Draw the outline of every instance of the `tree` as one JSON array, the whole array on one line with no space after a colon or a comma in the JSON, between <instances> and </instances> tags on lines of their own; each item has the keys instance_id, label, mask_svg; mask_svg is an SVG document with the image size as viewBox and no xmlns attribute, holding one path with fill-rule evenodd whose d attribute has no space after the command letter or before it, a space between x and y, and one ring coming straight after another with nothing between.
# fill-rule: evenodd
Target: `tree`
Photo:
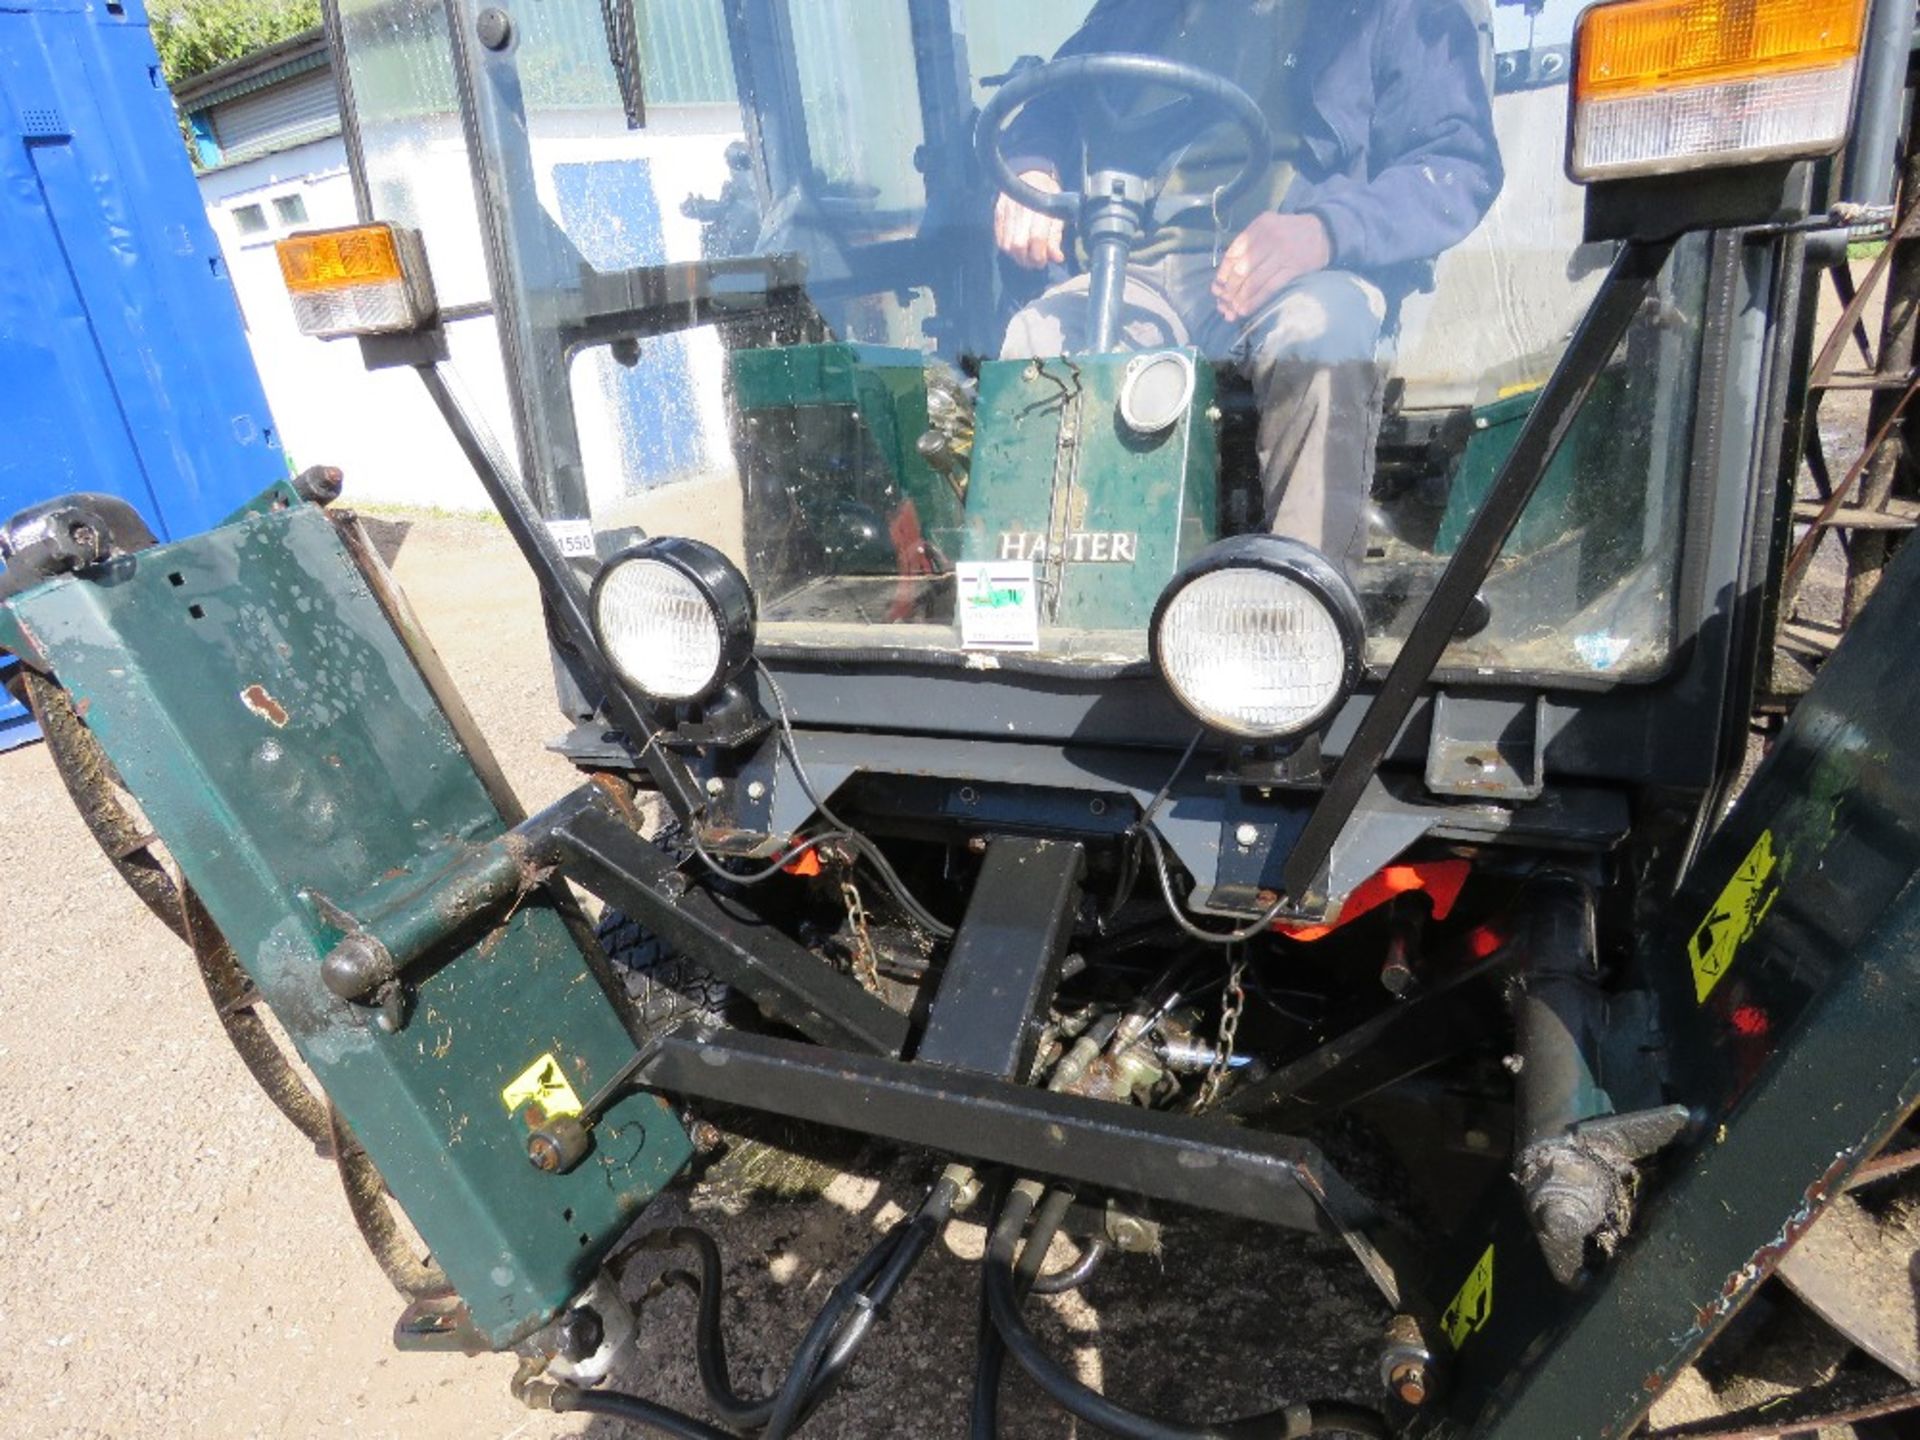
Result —
<instances>
[{"instance_id":1,"label":"tree","mask_svg":"<svg viewBox=\"0 0 1920 1440\"><path fill-rule=\"evenodd\" d=\"M320 22L319 0L155 0L149 11L152 32L167 82L172 85L238 59L257 50L317 26Z\"/></svg>"}]
</instances>

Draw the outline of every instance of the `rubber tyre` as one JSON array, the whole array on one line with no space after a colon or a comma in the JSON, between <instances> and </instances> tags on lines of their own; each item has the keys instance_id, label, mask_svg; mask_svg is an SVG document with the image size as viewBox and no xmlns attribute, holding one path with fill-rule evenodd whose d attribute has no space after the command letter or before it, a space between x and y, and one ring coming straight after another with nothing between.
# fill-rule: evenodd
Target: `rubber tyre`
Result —
<instances>
[{"instance_id":1,"label":"rubber tyre","mask_svg":"<svg viewBox=\"0 0 1920 1440\"><path fill-rule=\"evenodd\" d=\"M596 928L596 935L617 975L624 983L648 1034L690 1020L710 1028L730 1026L738 1002L735 992L710 971L671 949L664 941L618 911L607 910Z\"/></svg>"}]
</instances>

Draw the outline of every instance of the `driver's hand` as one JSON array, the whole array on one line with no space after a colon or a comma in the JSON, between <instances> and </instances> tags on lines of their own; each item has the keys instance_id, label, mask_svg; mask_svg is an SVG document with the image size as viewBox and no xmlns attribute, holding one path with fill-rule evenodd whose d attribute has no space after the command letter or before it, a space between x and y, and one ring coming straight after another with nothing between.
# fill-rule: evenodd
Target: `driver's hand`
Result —
<instances>
[{"instance_id":1,"label":"driver's hand","mask_svg":"<svg viewBox=\"0 0 1920 1440\"><path fill-rule=\"evenodd\" d=\"M1066 261L1063 246L1065 225L1063 220L1027 208L1003 192L998 198L995 211L995 241L998 248L1021 267L1036 270ZM1050 173L1042 170L1027 170L1019 178L1035 189L1052 194L1060 193L1062 187Z\"/></svg>"},{"instance_id":2,"label":"driver's hand","mask_svg":"<svg viewBox=\"0 0 1920 1440\"><path fill-rule=\"evenodd\" d=\"M1258 217L1227 247L1211 287L1220 315L1231 324L1254 317L1280 290L1307 274L1326 268L1332 259L1331 241L1323 221L1310 214L1291 215L1268 211Z\"/></svg>"}]
</instances>

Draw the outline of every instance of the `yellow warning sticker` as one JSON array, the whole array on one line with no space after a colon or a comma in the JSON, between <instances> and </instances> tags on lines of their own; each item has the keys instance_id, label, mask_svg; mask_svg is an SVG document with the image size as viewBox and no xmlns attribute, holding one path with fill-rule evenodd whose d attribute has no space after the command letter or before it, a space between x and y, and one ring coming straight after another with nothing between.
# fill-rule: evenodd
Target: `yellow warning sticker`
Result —
<instances>
[{"instance_id":1,"label":"yellow warning sticker","mask_svg":"<svg viewBox=\"0 0 1920 1440\"><path fill-rule=\"evenodd\" d=\"M509 1114L525 1106L538 1106L541 1121L579 1114L583 1107L555 1056L549 1053L542 1056L500 1093Z\"/></svg>"},{"instance_id":2,"label":"yellow warning sticker","mask_svg":"<svg viewBox=\"0 0 1920 1440\"><path fill-rule=\"evenodd\" d=\"M1704 1003L1733 963L1741 946L1753 935L1778 896L1782 877L1771 830L1763 831L1688 943L1697 1001Z\"/></svg>"},{"instance_id":3,"label":"yellow warning sticker","mask_svg":"<svg viewBox=\"0 0 1920 1440\"><path fill-rule=\"evenodd\" d=\"M1442 1316L1441 1326L1454 1350L1460 1349L1467 1339L1485 1327L1490 1318L1493 1304L1493 1290L1495 1246L1489 1245Z\"/></svg>"}]
</instances>

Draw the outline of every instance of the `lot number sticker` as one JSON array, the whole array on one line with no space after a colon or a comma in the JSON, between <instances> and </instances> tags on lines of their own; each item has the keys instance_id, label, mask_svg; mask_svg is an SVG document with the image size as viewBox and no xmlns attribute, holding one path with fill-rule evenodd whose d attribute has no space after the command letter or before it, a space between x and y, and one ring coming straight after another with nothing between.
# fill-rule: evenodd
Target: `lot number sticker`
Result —
<instances>
[{"instance_id":1,"label":"lot number sticker","mask_svg":"<svg viewBox=\"0 0 1920 1440\"><path fill-rule=\"evenodd\" d=\"M1033 562L969 561L956 565L957 600L963 648L970 650L1033 651L1039 648L1038 612L1036 568Z\"/></svg>"}]
</instances>

